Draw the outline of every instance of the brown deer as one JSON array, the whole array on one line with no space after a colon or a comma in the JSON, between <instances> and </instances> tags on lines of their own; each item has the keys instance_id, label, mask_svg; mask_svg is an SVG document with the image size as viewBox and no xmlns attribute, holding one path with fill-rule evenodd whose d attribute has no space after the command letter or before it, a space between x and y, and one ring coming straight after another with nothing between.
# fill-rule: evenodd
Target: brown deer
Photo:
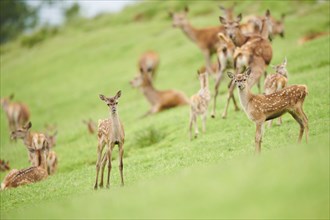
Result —
<instances>
[{"instance_id":1,"label":"brown deer","mask_svg":"<svg viewBox=\"0 0 330 220\"><path fill-rule=\"evenodd\" d=\"M265 80L264 85L264 93L267 95L271 94L277 91L279 91L287 86L288 80L288 72L286 68L287 63L287 59L285 58L283 62L283 63L280 64L272 67L275 69L276 73L271 75L268 75ZM282 120L280 116L279 119L279 125L283 124L282 123ZM272 122L272 120L269 120L269 127L271 126Z\"/></svg>"},{"instance_id":2,"label":"brown deer","mask_svg":"<svg viewBox=\"0 0 330 220\"><path fill-rule=\"evenodd\" d=\"M13 102L14 94L13 94L8 97L2 98L1 99L1 105L6 114L9 126L9 128L10 132L11 132L26 124L29 121L30 115L28 107L24 104L20 102Z\"/></svg>"},{"instance_id":3,"label":"brown deer","mask_svg":"<svg viewBox=\"0 0 330 220\"><path fill-rule=\"evenodd\" d=\"M172 18L173 23L173 27L177 27L181 29L188 38L195 43L199 47L203 54L205 59L205 63L208 71L210 73L212 72L211 63L211 56L216 53L217 49L220 45L219 46L219 41L217 35L220 32L224 33L225 31L223 26L212 27L200 29L195 28L188 22L187 15L189 11L188 7L185 7L184 11L175 13L171 12L169 13Z\"/></svg>"},{"instance_id":4,"label":"brown deer","mask_svg":"<svg viewBox=\"0 0 330 220\"><path fill-rule=\"evenodd\" d=\"M19 170L15 169L11 170L6 176L1 184L1 190L3 190L11 188L15 188L19 186L33 183L38 182L47 178L48 176L47 171L41 167L37 167L33 166L31 167Z\"/></svg>"},{"instance_id":5,"label":"brown deer","mask_svg":"<svg viewBox=\"0 0 330 220\"><path fill-rule=\"evenodd\" d=\"M46 170L52 172L48 174L53 174L53 172L51 171L55 171L57 166L57 157L55 152L54 151L50 151L50 147L47 136L43 133L31 132L30 129L32 127L32 123L30 121L28 124L17 130L12 132L11 137L11 138L15 138L22 139L24 144L26 147L28 151L29 161L31 162L32 166L40 166Z\"/></svg>"},{"instance_id":6,"label":"brown deer","mask_svg":"<svg viewBox=\"0 0 330 220\"><path fill-rule=\"evenodd\" d=\"M24 126L23 127L16 130L11 133L11 139L15 138L22 139L24 144L26 147L28 151L29 156L29 160L32 164L34 166L41 166L47 169L46 160L48 153L49 149L49 145L48 140L45 134L41 133L33 132L29 131L32 126L32 125L31 121Z\"/></svg>"},{"instance_id":7,"label":"brown deer","mask_svg":"<svg viewBox=\"0 0 330 220\"><path fill-rule=\"evenodd\" d=\"M82 122L87 125L88 132L91 134L94 134L96 129L96 123L91 119L87 120L83 120Z\"/></svg>"},{"instance_id":8,"label":"brown deer","mask_svg":"<svg viewBox=\"0 0 330 220\"><path fill-rule=\"evenodd\" d=\"M300 132L298 142L302 142L301 141L304 131L306 135L306 143L308 139L308 120L303 110L303 104L308 92L306 85L293 85L271 94L267 95L255 95L251 93L250 88L248 84L248 79L251 73L251 69L247 68L242 75L238 70L235 76L232 72L228 72L228 76L234 81L239 90L239 96L242 107L249 119L256 123L256 134L255 138L256 148L256 152L260 154L261 146L263 125L265 121L273 119L279 117L287 112L290 113L300 126Z\"/></svg>"},{"instance_id":9,"label":"brown deer","mask_svg":"<svg viewBox=\"0 0 330 220\"><path fill-rule=\"evenodd\" d=\"M196 139L198 135L197 116L201 114L202 124L202 130L204 134L206 130L206 121L208 106L210 99L211 99L210 94L208 78L208 74L206 70L205 68L201 73L198 69L198 73L200 84L200 88L199 92L191 97L190 102L190 123L189 127L190 137L190 141L192 138L192 127L194 123L195 129L195 137Z\"/></svg>"},{"instance_id":10,"label":"brown deer","mask_svg":"<svg viewBox=\"0 0 330 220\"><path fill-rule=\"evenodd\" d=\"M121 95L121 91L118 91L116 95L112 97L106 97L103 95L99 95L100 99L106 103L109 108L110 112L110 117L103 120L99 120L98 127L98 143L97 152L98 156L96 164L96 179L94 189L98 189L98 179L100 167L102 166L101 174L101 178L99 186L103 188L103 179L106 162L108 162L108 166L107 187L108 189L110 186L110 173L112 165L111 164L112 155L112 151L115 145L118 145L119 149L119 169L121 177L121 185L124 186L123 168L123 164L124 144L125 136L124 129L119 117L117 109L118 101ZM101 159L103 149L106 144L108 148Z\"/></svg>"},{"instance_id":11,"label":"brown deer","mask_svg":"<svg viewBox=\"0 0 330 220\"><path fill-rule=\"evenodd\" d=\"M0 171L2 172L6 172L4 171L10 170L9 161L6 162L5 160L0 160Z\"/></svg>"},{"instance_id":12,"label":"brown deer","mask_svg":"<svg viewBox=\"0 0 330 220\"><path fill-rule=\"evenodd\" d=\"M156 52L152 51L147 51L140 56L138 63L139 72L142 74L142 73L147 72L151 74L153 80L155 78L156 72L158 68L159 62L159 56Z\"/></svg>"},{"instance_id":13,"label":"brown deer","mask_svg":"<svg viewBox=\"0 0 330 220\"><path fill-rule=\"evenodd\" d=\"M241 69L248 66L252 69L252 74L249 78L248 84L250 89L256 82L260 93L261 90L260 78L265 71L270 62L272 58L272 47L269 40L268 41L269 36L267 22L269 22L270 12L268 9L265 17L262 21L263 24L261 33L259 35L255 35L247 36L242 33L239 27L239 23L242 19L241 14L236 17L238 18L234 21L228 21L220 16L220 20L225 26L227 35L231 38L233 42L238 48L235 49L234 58L234 64L235 68ZM222 117L226 118L230 99L233 95L234 86L233 82L230 86L226 107Z\"/></svg>"},{"instance_id":14,"label":"brown deer","mask_svg":"<svg viewBox=\"0 0 330 220\"><path fill-rule=\"evenodd\" d=\"M160 91L154 88L150 75L151 74L145 73L142 74L137 76L129 83L135 88L141 88L142 91L144 95L151 105L151 108L143 117L160 112L161 111L175 107L189 104L189 99L181 92L174 90L170 90Z\"/></svg>"},{"instance_id":15,"label":"brown deer","mask_svg":"<svg viewBox=\"0 0 330 220\"><path fill-rule=\"evenodd\" d=\"M57 136L58 133L56 124L53 125L45 124L45 134L47 138L49 146L49 148L52 148L56 146Z\"/></svg>"}]
</instances>

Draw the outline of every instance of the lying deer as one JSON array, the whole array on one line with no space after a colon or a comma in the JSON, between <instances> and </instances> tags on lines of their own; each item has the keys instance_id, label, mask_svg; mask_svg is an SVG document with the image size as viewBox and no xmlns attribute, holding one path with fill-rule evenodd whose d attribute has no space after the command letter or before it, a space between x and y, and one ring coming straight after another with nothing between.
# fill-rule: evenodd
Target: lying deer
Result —
<instances>
[{"instance_id":1,"label":"lying deer","mask_svg":"<svg viewBox=\"0 0 330 220\"><path fill-rule=\"evenodd\" d=\"M12 188L16 188L16 187L41 181L47 178L48 176L47 171L41 167L37 167L33 166L31 167L19 170L15 169L11 170L6 176L1 184L1 190Z\"/></svg>"},{"instance_id":2,"label":"lying deer","mask_svg":"<svg viewBox=\"0 0 330 220\"><path fill-rule=\"evenodd\" d=\"M30 122L24 126L23 127L12 132L11 137L11 138L15 138L22 139L24 144L26 147L28 151L29 161L31 162L32 166L40 166L46 170L53 170L55 169L51 167L56 167L57 165L57 159L55 160L52 158L56 157L56 153L52 151L51 156L52 154L51 158L47 157L49 156L49 143L46 135L42 133L33 132L29 131L32 126L32 122ZM55 161L52 164L51 161Z\"/></svg>"},{"instance_id":3,"label":"lying deer","mask_svg":"<svg viewBox=\"0 0 330 220\"><path fill-rule=\"evenodd\" d=\"M202 130L204 134L206 130L206 121L208 106L210 99L211 99L210 94L208 79L208 74L205 69L202 73L198 69L198 73L200 84L200 88L199 92L191 97L190 102L190 123L189 127L190 137L190 141L192 138L192 127L194 123L195 129L195 138L197 138L198 134L197 116L201 114L202 122Z\"/></svg>"},{"instance_id":4,"label":"lying deer","mask_svg":"<svg viewBox=\"0 0 330 220\"><path fill-rule=\"evenodd\" d=\"M0 171L2 172L6 172L4 171L10 170L9 161L5 162L5 160L0 160Z\"/></svg>"},{"instance_id":5,"label":"lying deer","mask_svg":"<svg viewBox=\"0 0 330 220\"><path fill-rule=\"evenodd\" d=\"M96 129L96 123L91 119L90 118L87 122L87 120L83 120L82 122L87 125L88 132L91 134L94 134Z\"/></svg>"},{"instance_id":6,"label":"lying deer","mask_svg":"<svg viewBox=\"0 0 330 220\"><path fill-rule=\"evenodd\" d=\"M287 59L285 58L282 64L280 64L272 67L275 69L276 73L268 76L267 77L265 80L264 85L264 91L266 95L268 95L280 90L286 87L288 82L288 72L286 68L287 63ZM282 120L280 116L279 119L279 124L282 124ZM272 122L272 120L270 120L269 123L269 127L271 126Z\"/></svg>"},{"instance_id":7,"label":"lying deer","mask_svg":"<svg viewBox=\"0 0 330 220\"><path fill-rule=\"evenodd\" d=\"M99 96L101 100L105 102L109 108L110 112L110 117L103 120L99 120L98 127L98 145L97 152L98 156L96 164L96 179L94 189L98 189L98 179L100 167L102 166L101 174L101 178L99 186L103 188L103 180L105 165L108 161L108 165L107 188L111 187L110 186L110 173L112 165L111 166L112 151L115 145L118 145L119 149L119 169L121 177L121 185L124 186L123 169L123 159L124 149L123 145L124 145L125 136L124 129L119 117L117 110L118 100L121 95L121 91L118 91L116 95L112 97L106 97L103 95ZM108 148L101 159L103 149L106 144Z\"/></svg>"},{"instance_id":8,"label":"lying deer","mask_svg":"<svg viewBox=\"0 0 330 220\"><path fill-rule=\"evenodd\" d=\"M13 94L8 97L2 98L1 99L1 105L6 114L9 126L9 128L10 132L11 132L26 124L29 121L30 115L28 107L24 104L20 102L13 102L14 94Z\"/></svg>"},{"instance_id":9,"label":"lying deer","mask_svg":"<svg viewBox=\"0 0 330 220\"><path fill-rule=\"evenodd\" d=\"M156 52L152 51L147 51L140 56L138 63L139 72L142 74L143 72L147 72L150 73L152 78L154 79L158 68L159 62L159 56Z\"/></svg>"},{"instance_id":10,"label":"lying deer","mask_svg":"<svg viewBox=\"0 0 330 220\"><path fill-rule=\"evenodd\" d=\"M135 77L130 83L134 88L141 88L142 91L144 95L147 99L151 105L151 109L144 115L144 117L150 115L150 114L154 114L167 109L175 107L189 104L189 101L187 97L181 92L174 90L170 90L160 91L154 88L150 75L151 74L145 73L144 73Z\"/></svg>"},{"instance_id":11,"label":"lying deer","mask_svg":"<svg viewBox=\"0 0 330 220\"><path fill-rule=\"evenodd\" d=\"M303 110L303 104L308 92L306 85L293 85L271 94L267 95L256 95L252 94L248 85L248 79L251 73L251 69L247 68L243 74L237 72L235 76L232 72L228 72L228 76L234 81L239 90L239 96L241 104L245 112L249 119L256 123L256 134L255 138L256 148L256 152L260 154L261 146L263 125L265 121L273 119L279 117L287 112L290 113L300 126L300 132L298 142L302 142L301 141L304 131L306 135L306 143L308 139L308 120Z\"/></svg>"},{"instance_id":12,"label":"lying deer","mask_svg":"<svg viewBox=\"0 0 330 220\"><path fill-rule=\"evenodd\" d=\"M212 27L200 29L195 28L188 22L187 15L189 11L188 7L185 7L185 11L176 13L171 12L169 13L172 18L173 23L173 27L177 27L181 29L188 38L195 43L199 47L202 52L204 56L207 69L210 74L212 72L211 63L211 56L216 53L217 49L220 45L219 46L219 41L217 35L220 32L224 33L225 30L223 26Z\"/></svg>"}]
</instances>

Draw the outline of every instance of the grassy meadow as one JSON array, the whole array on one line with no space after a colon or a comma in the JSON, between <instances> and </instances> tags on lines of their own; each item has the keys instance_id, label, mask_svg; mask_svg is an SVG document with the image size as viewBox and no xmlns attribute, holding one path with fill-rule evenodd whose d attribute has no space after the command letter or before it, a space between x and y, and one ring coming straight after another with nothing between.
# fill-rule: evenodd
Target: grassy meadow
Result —
<instances>
[{"instance_id":1,"label":"grassy meadow","mask_svg":"<svg viewBox=\"0 0 330 220\"><path fill-rule=\"evenodd\" d=\"M309 93L305 100L304 109L309 119L309 143L296 144L300 127L289 114L284 115L282 127L273 123L273 128L265 128L261 156L254 155L255 124L248 120L243 111L235 112L232 104L229 108L227 120L221 118L225 103L228 78L221 85L216 118L207 120L207 132L191 142L188 135L189 107L182 107L170 110L145 118L140 118L150 107L140 91L130 87L129 82L137 72L137 60L140 54L151 49L160 54L160 65L155 83L157 89L178 89L190 96L198 91L199 87L196 71L204 62L202 54L195 44L189 41L181 30L172 28L168 10L181 10L186 5L190 6L189 18L193 26L202 27L219 25L219 1L194 1L188 2L170 1L162 2L146 1L128 7L118 14L98 16L92 20L83 20L61 27L58 34L31 48L22 47L19 39L1 46L1 97L15 93L15 99L27 103L31 111L32 131L42 131L45 123L51 124L56 123L58 127L58 141L55 150L59 158L58 172L44 181L38 183L0 192L1 201L0 214L1 219L20 218L24 219L99 218L153 219L158 218L262 218L329 219L329 104L330 37L326 36L301 45L297 43L299 38L308 33L329 30L330 19L329 2L318 4L312 1L250 1L238 2L235 12L244 14L263 14L268 7L274 17L279 18L282 13L286 13L285 24L285 39L276 37L273 42L273 65L288 57L289 84L307 84ZM111 189L94 190L97 137L89 134L81 120L91 118L96 121L109 115L108 107L99 99L98 94L113 95L119 90L123 90L119 103L119 115L124 124L126 136L125 145L124 169L125 187L120 187L117 152L115 148L111 180ZM26 150L22 142L10 142L6 115L1 109L1 144L0 149L1 159L9 160L11 168L24 168L29 166ZM213 95L214 80L210 77L210 87ZM0 173L1 181L7 173Z\"/></svg>"}]
</instances>

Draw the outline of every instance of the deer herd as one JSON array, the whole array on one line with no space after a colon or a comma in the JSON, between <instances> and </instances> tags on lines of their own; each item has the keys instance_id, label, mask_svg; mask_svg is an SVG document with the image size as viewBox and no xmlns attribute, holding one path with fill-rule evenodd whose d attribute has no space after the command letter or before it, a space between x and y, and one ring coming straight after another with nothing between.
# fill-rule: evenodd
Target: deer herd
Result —
<instances>
[{"instance_id":1,"label":"deer herd","mask_svg":"<svg viewBox=\"0 0 330 220\"><path fill-rule=\"evenodd\" d=\"M300 143L304 132L308 140L308 120L303 110L303 103L308 92L307 85L288 85L287 57L280 65L272 66L275 74L267 74L267 68L271 63L273 55L272 39L278 35L284 38L284 14L278 21L273 17L268 9L263 17L251 15L243 19L242 14L234 16L234 6L226 8L221 6L220 9L224 15L219 17L220 25L215 27L199 28L193 27L188 19L189 10L187 6L182 12L169 12L173 27L181 29L186 36L200 48L205 60L205 65L197 71L200 87L199 91L189 99L183 92L175 90L159 90L155 88L156 73L159 68L160 59L158 53L151 51L144 52L138 60L138 72L130 83L133 88L139 88L152 107L145 113L144 117L167 109L190 104L189 139L197 138L198 132L197 117L200 116L202 121L202 131L206 133L206 122L209 104L212 98L213 102L211 117L216 118L216 106L219 89L221 83L227 75L230 79L227 98L222 118L227 118L229 104L232 99L236 112L240 109L236 101L234 91L237 86L238 94L241 106L248 118L256 124L255 145L255 152L260 154L264 122L269 121L269 128L273 119L279 118L279 124L282 123L281 116L288 111L300 126L298 141ZM31 167L19 170L14 169L9 172L1 184L1 189L11 188L40 181L55 173L58 165L58 159L54 149L56 142L57 131L56 126L45 125L45 132L31 132L30 112L26 104L12 101L13 95L1 99L1 105L7 116L11 140L22 139L27 151ZM110 188L110 174L112 166L112 154L115 144L119 149L119 169L121 180L121 185L124 185L123 160L125 136L124 128L118 113L118 101L122 94L120 90L113 97L98 96L108 107L110 117L99 121L98 125L91 119L82 121L86 124L90 134L96 133L98 141L97 146L96 177L94 188L103 187L103 180L105 167L107 164L107 179L106 186ZM10 170L8 161L1 160L0 169L4 171ZM214 78L214 91L212 96L209 86L209 77ZM250 91L255 84L258 88L259 94L254 94ZM261 93L261 79L264 75L264 93ZM212 55L216 55L216 62L212 63ZM194 126L194 134L191 133ZM99 174L101 174L99 183Z\"/></svg>"}]
</instances>

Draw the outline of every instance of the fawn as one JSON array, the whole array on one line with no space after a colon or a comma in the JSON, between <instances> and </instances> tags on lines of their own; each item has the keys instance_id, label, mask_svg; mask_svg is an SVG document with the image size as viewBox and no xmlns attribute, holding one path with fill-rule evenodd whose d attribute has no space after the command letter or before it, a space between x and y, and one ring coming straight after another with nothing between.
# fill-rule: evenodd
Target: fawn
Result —
<instances>
[{"instance_id":1,"label":"fawn","mask_svg":"<svg viewBox=\"0 0 330 220\"><path fill-rule=\"evenodd\" d=\"M267 96L268 95L275 92L280 90L287 86L288 80L288 72L286 68L287 63L287 59L285 58L282 64L280 64L272 67L275 69L276 73L271 75L268 75L265 80L264 85L264 92ZM282 120L280 116L279 119L279 124L282 124ZM269 123L269 127L271 126L272 122L272 120L270 120Z\"/></svg>"},{"instance_id":2,"label":"fawn","mask_svg":"<svg viewBox=\"0 0 330 220\"><path fill-rule=\"evenodd\" d=\"M11 170L6 176L1 184L1 190L12 188L15 188L22 185L38 182L47 178L48 176L47 171L41 167L32 166L32 167L27 168L19 170L15 169Z\"/></svg>"},{"instance_id":3,"label":"fawn","mask_svg":"<svg viewBox=\"0 0 330 220\"><path fill-rule=\"evenodd\" d=\"M57 127L54 123L54 125L45 124L45 134L47 138L49 146L49 148L52 148L56 146L57 137L58 131L57 132Z\"/></svg>"},{"instance_id":4,"label":"fawn","mask_svg":"<svg viewBox=\"0 0 330 220\"><path fill-rule=\"evenodd\" d=\"M42 133L33 132L29 131L32 126L32 122L30 122L24 126L23 127L12 132L11 137L11 138L15 138L22 139L24 144L26 147L28 151L29 161L31 162L32 166L40 166L46 170L51 171L55 171L55 170L57 166L57 157L55 152L54 151L50 151L50 147L48 139L46 135ZM50 173L48 174L52 174L54 173Z\"/></svg>"},{"instance_id":5,"label":"fawn","mask_svg":"<svg viewBox=\"0 0 330 220\"><path fill-rule=\"evenodd\" d=\"M87 122L87 120L83 120L82 122L87 125L88 132L91 134L94 134L96 129L96 123L91 119L90 118Z\"/></svg>"},{"instance_id":6,"label":"fawn","mask_svg":"<svg viewBox=\"0 0 330 220\"><path fill-rule=\"evenodd\" d=\"M211 62L211 56L216 53L217 49L220 45L219 46L219 41L217 35L220 32L225 33L225 30L223 26L212 27L200 29L195 28L188 22L187 15L189 11L188 7L185 7L184 11L176 13L170 12L168 14L172 17L173 23L173 27L177 27L181 29L188 38L195 43L199 47L202 52L204 56L207 69L209 73L212 73Z\"/></svg>"},{"instance_id":7,"label":"fawn","mask_svg":"<svg viewBox=\"0 0 330 220\"><path fill-rule=\"evenodd\" d=\"M97 154L98 156L96 164L96 179L94 189L98 189L98 179L100 167L102 166L101 174L101 178L99 186L103 188L103 179L106 162L108 162L108 166L107 187L108 189L110 186L110 173L112 165L111 164L112 155L112 151L115 145L118 145L119 149L119 169L121 177L121 185L124 186L123 169L123 159L124 149L123 145L124 145L125 136L124 129L119 117L117 109L118 101L121 95L121 91L118 91L116 95L112 97L106 97L103 95L99 95L100 99L105 102L108 106L110 111L110 117L103 120L99 120L98 127L98 141ZM101 159L103 149L106 144L108 148Z\"/></svg>"},{"instance_id":8,"label":"fawn","mask_svg":"<svg viewBox=\"0 0 330 220\"><path fill-rule=\"evenodd\" d=\"M151 74L152 79L154 79L158 68L159 62L159 56L156 52L152 51L147 51L140 56L138 63L139 72L142 74L143 72L147 72Z\"/></svg>"},{"instance_id":9,"label":"fawn","mask_svg":"<svg viewBox=\"0 0 330 220\"><path fill-rule=\"evenodd\" d=\"M306 143L308 140L308 120L303 110L303 104L308 92L306 85L294 85L287 87L268 95L261 95L263 94L256 95L252 94L248 85L248 79L251 73L251 69L248 68L242 73L237 72L235 76L232 72L228 72L228 76L234 81L239 90L239 94L240 102L248 118L256 123L256 134L255 139L256 147L255 151L260 154L261 146L263 125L265 121L279 117L287 112L290 113L300 126L300 133L297 141L300 143L305 130L306 138Z\"/></svg>"},{"instance_id":10,"label":"fawn","mask_svg":"<svg viewBox=\"0 0 330 220\"><path fill-rule=\"evenodd\" d=\"M211 99L210 94L208 79L208 74L205 69L202 73L198 69L198 73L200 84L200 88L199 92L191 97L190 102L190 123L189 127L190 137L190 141L192 138L192 127L194 123L195 129L195 138L197 138L198 134L197 116L201 114L202 122L202 130L204 134L206 130L206 121L208 106L210 99Z\"/></svg>"},{"instance_id":11,"label":"fawn","mask_svg":"<svg viewBox=\"0 0 330 220\"><path fill-rule=\"evenodd\" d=\"M1 105L6 114L8 122L10 132L11 132L26 124L29 121L30 115L28 107L24 104L20 102L13 102L12 99L14 98L14 94L11 94L9 97L1 98Z\"/></svg>"},{"instance_id":12,"label":"fawn","mask_svg":"<svg viewBox=\"0 0 330 220\"><path fill-rule=\"evenodd\" d=\"M189 104L189 101L187 97L181 92L174 90L170 90L160 91L154 88L150 75L151 74L145 73L142 74L137 76L129 83L133 86L132 87L136 88L140 87L144 95L152 106L150 110L146 113L145 113L143 117L147 116L151 114L154 114L167 109L175 107Z\"/></svg>"}]
</instances>

